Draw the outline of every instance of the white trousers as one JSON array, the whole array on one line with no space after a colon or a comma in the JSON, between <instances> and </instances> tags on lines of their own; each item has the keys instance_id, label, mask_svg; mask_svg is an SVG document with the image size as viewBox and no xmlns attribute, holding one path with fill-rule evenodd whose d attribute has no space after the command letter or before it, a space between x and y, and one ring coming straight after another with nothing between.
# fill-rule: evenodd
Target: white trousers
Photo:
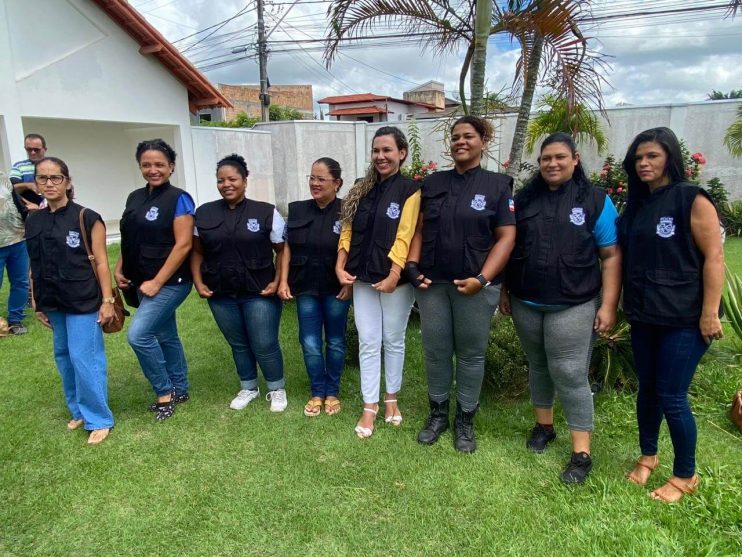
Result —
<instances>
[{"instance_id":1,"label":"white trousers","mask_svg":"<svg viewBox=\"0 0 742 557\"><path fill-rule=\"evenodd\" d=\"M357 281L353 287L354 316L359 338L359 354L361 381L361 390L364 403L378 403L380 396L381 364L381 350L383 344L386 393L396 393L401 389L405 349L405 334L408 320L413 301L413 287L408 283L396 288L392 293L380 293L368 283Z\"/></svg>"}]
</instances>

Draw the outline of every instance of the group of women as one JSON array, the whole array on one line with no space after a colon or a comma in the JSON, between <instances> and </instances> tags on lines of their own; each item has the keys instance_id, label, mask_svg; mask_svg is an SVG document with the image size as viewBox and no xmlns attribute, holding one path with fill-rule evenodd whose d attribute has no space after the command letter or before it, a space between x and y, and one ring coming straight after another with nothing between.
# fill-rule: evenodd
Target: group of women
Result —
<instances>
[{"instance_id":1,"label":"group of women","mask_svg":"<svg viewBox=\"0 0 742 557\"><path fill-rule=\"evenodd\" d=\"M620 219L609 197L589 182L571 136L557 133L541 144L538 174L512 198L513 179L481 168L481 161L494 132L485 119L467 116L457 120L449 131L453 169L434 173L421 185L399 173L410 149L403 133L394 126L379 127L372 140L371 165L341 202L337 195L343 184L339 163L326 156L314 162L308 180L310 199L291 203L285 221L273 205L246 198L248 169L241 155L228 155L217 164L217 187L222 199L196 207L188 193L170 184L177 154L162 140L143 141L135 154L146 185L130 194L121 221L121 256L115 266L115 281L139 306L128 329L128 340L157 396L151 407L157 420L167 420L189 398L186 360L174 314L194 284L231 348L241 387L229 407L240 411L259 396L257 366L263 371L272 412L287 408L283 359L278 337L283 300L296 299L300 341L312 394L303 411L309 417L339 413L347 315L352 300L359 342L360 377L363 408L354 432L361 438L372 437L382 401L385 422L396 427L403 421L400 405L407 321L414 301L419 307L430 411L417 441L433 445L450 426L449 400L455 382L454 447L465 454L477 450L473 419L478 409L491 319L496 308L512 317L529 363L529 381L536 422L525 445L542 453L556 437L553 416L555 394L561 398L573 449L561 479L570 485L584 482L592 468L590 444L594 423L588 367L595 336L608 334L614 326L623 283L623 308L631 324L639 387L637 406L641 455L627 478L643 486L658 465L657 442L662 417L667 420L675 452L672 478L651 495L672 502L695 490L695 425L686 396L698 361L712 340L721 337L719 306L723 277L723 254L717 212L704 190L684 182L683 160L676 136L666 127L641 132L629 148L623 165L629 177L629 200ZM113 319L104 225L96 212L84 212L97 274L80 245L80 206L73 202L69 171L63 161L49 157L36 164L36 179L49 205L28 218L27 230L37 316L54 330L54 351L72 418L67 427L90 429L89 443L101 442L114 424L106 394L106 366L100 325ZM386 392L380 397L382 368Z\"/></svg>"}]
</instances>

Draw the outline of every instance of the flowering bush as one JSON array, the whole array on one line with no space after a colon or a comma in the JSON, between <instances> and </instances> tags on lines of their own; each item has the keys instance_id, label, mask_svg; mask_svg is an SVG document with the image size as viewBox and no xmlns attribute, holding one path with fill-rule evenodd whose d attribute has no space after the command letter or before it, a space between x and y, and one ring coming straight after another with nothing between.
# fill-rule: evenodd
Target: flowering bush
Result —
<instances>
[{"instance_id":1,"label":"flowering bush","mask_svg":"<svg viewBox=\"0 0 742 557\"><path fill-rule=\"evenodd\" d=\"M707 162L704 156L701 152L697 152L692 155L682 139L680 145L685 167L685 177L690 182L700 185L700 176L702 168L701 167Z\"/></svg>"},{"instance_id":2,"label":"flowering bush","mask_svg":"<svg viewBox=\"0 0 742 557\"><path fill-rule=\"evenodd\" d=\"M591 182L596 186L604 189L615 205L619 213L621 213L627 200L628 180L627 176L621 164L617 162L613 155L609 155L606 159L602 169L600 173L593 173L590 178Z\"/></svg>"},{"instance_id":3,"label":"flowering bush","mask_svg":"<svg viewBox=\"0 0 742 557\"><path fill-rule=\"evenodd\" d=\"M437 170L437 163L431 160L427 162L423 161L421 155L420 133L415 118L409 121L407 134L410 151L410 161L408 165L404 166L401 170L401 174L416 181L421 181L431 173Z\"/></svg>"}]
</instances>

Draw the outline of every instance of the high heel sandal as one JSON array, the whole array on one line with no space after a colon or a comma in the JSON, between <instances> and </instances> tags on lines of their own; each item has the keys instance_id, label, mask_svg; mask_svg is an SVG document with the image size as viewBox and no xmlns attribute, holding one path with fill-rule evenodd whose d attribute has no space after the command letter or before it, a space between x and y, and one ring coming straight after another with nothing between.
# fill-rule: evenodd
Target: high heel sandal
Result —
<instances>
[{"instance_id":1,"label":"high heel sandal","mask_svg":"<svg viewBox=\"0 0 742 557\"><path fill-rule=\"evenodd\" d=\"M659 465L658 455L653 455L653 464L648 464L641 461L642 456L637 460L633 469L626 476L628 480L637 485L641 486L645 486L652 472L654 472ZM644 482L641 482L631 477L638 468L643 468L649 471L649 474Z\"/></svg>"},{"instance_id":2,"label":"high heel sandal","mask_svg":"<svg viewBox=\"0 0 742 557\"><path fill-rule=\"evenodd\" d=\"M402 415L399 413L399 409L397 407L397 413L387 417L385 417L385 423L394 425L399 426L403 419ZM386 404L397 403L397 399L385 399L384 402L386 406Z\"/></svg>"},{"instance_id":3,"label":"high heel sandal","mask_svg":"<svg viewBox=\"0 0 742 557\"><path fill-rule=\"evenodd\" d=\"M359 438L364 439L369 437L373 434L374 428L367 428L360 425L356 425L355 432ZM364 407L362 411L372 413L375 419L378 412L378 408L376 409L372 408Z\"/></svg>"}]
</instances>

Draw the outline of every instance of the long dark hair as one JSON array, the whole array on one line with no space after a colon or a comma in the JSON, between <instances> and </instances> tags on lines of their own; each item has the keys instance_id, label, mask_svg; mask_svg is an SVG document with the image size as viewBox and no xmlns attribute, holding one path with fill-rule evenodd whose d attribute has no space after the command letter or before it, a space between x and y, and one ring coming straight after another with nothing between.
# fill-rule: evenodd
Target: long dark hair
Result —
<instances>
[{"instance_id":1,"label":"long dark hair","mask_svg":"<svg viewBox=\"0 0 742 557\"><path fill-rule=\"evenodd\" d=\"M364 177L356 181L343 202L341 213L341 222L344 224L351 224L357 210L360 200L365 197L380 180L380 176L372 161L368 168ZM405 157L401 160L400 165L404 163L409 152L409 145L405 135L399 128L392 126L383 126L376 131L372 141L381 136L390 135L394 138L397 148L406 152Z\"/></svg>"},{"instance_id":2,"label":"long dark hair","mask_svg":"<svg viewBox=\"0 0 742 557\"><path fill-rule=\"evenodd\" d=\"M666 127L658 127L646 130L637 135L629 147L623 162L623 167L628 177L628 192L627 203L621 221L627 222L632 219L641 200L649 195L649 186L639 178L636 168L636 153L640 144L650 142L654 142L660 145L667 157L665 168L665 173L670 179L672 183L685 181L685 167L679 140L672 130Z\"/></svg>"},{"instance_id":3,"label":"long dark hair","mask_svg":"<svg viewBox=\"0 0 742 557\"><path fill-rule=\"evenodd\" d=\"M515 199L516 208L520 210L524 208L540 193L547 190L548 187L539 169L529 181L528 184L517 193ZM576 199L577 202L582 202L586 197L592 186L584 170L580 159L574 169L572 179L575 183L578 189ZM577 149L576 144L571 135L563 132L557 132L548 136L542 143L540 147L540 154L549 145L556 143L562 143L568 147L573 157L577 157Z\"/></svg>"}]
</instances>

